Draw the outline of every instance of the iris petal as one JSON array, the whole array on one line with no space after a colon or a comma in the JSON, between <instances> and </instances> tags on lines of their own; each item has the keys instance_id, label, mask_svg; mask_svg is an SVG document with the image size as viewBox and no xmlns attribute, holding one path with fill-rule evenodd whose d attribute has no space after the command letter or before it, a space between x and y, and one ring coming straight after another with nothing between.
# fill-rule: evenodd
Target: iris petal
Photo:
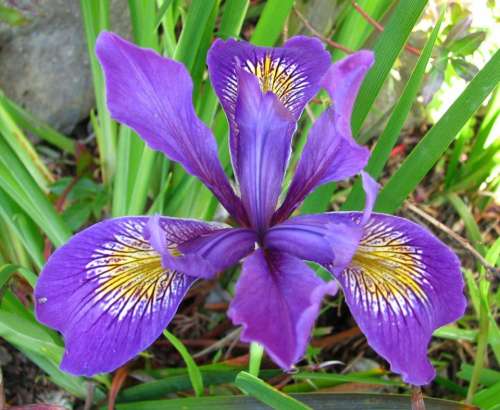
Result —
<instances>
[{"instance_id":1,"label":"iris petal","mask_svg":"<svg viewBox=\"0 0 500 410\"><path fill-rule=\"evenodd\" d=\"M425 229L407 220L397 217L373 213L364 228L363 237L349 267L337 276L344 290L347 302L354 317L373 349L390 362L392 372L401 373L407 383L418 385L429 383L436 373L427 357L427 348L434 329L459 319L464 313L466 302L463 293L463 284L459 260L450 249ZM361 213L350 213L353 220L362 218Z\"/></svg>"},{"instance_id":2,"label":"iris petal","mask_svg":"<svg viewBox=\"0 0 500 410\"><path fill-rule=\"evenodd\" d=\"M243 326L241 340L248 342L257 342L263 345L270 356L279 366L288 370L303 356L323 297L327 294L336 294L337 286L334 281L325 283L301 260L287 254L259 249L244 260L242 274L236 286L235 295L228 312L234 324Z\"/></svg>"},{"instance_id":3,"label":"iris petal","mask_svg":"<svg viewBox=\"0 0 500 410\"><path fill-rule=\"evenodd\" d=\"M359 51L332 65L322 80L322 86L327 89L332 100L332 106L325 111L317 120L312 127L285 200L272 219L276 223L284 220L300 205L307 195L320 185L330 182L341 180L357 174L365 167L369 157L369 150L357 144L352 137L351 126L351 112L357 93L366 73L373 63L373 53L366 51Z\"/></svg>"},{"instance_id":4,"label":"iris petal","mask_svg":"<svg viewBox=\"0 0 500 410\"><path fill-rule=\"evenodd\" d=\"M235 118L239 132L237 158L239 165L237 172L241 193L241 198L245 208L252 227L259 231L266 229L275 210L288 160L291 140L290 126L294 123L291 115L274 94L268 92L263 95L256 77L240 69L239 76L239 90Z\"/></svg>"},{"instance_id":5,"label":"iris petal","mask_svg":"<svg viewBox=\"0 0 500 410\"><path fill-rule=\"evenodd\" d=\"M374 55L372 51L366 50L362 50L352 54L341 60L331 65L322 80L322 87L326 89L330 96L334 108L337 114L345 118L347 123L350 124L353 107L355 101L359 90L367 72L372 66L374 62Z\"/></svg>"},{"instance_id":6,"label":"iris petal","mask_svg":"<svg viewBox=\"0 0 500 410\"><path fill-rule=\"evenodd\" d=\"M173 317L179 304L195 278L163 268L159 254L144 235L148 217L125 217L103 221L80 232L53 254L41 273L35 290L36 314L39 321L62 332L65 338L66 348L61 367L70 373L89 376L97 373L112 371L152 344ZM177 244L214 231L219 227L202 222L161 218L160 224L169 244Z\"/></svg>"},{"instance_id":7,"label":"iris petal","mask_svg":"<svg viewBox=\"0 0 500 410\"><path fill-rule=\"evenodd\" d=\"M237 101L239 92L238 71L242 69L256 76L262 91L274 93L291 114L296 122L299 118L306 103L318 92L321 79L330 65L330 57L321 42L316 39L299 36L291 39L281 48L256 47L248 43L232 40L216 40L209 51L207 60L210 77L215 90L228 117L230 128L230 146L233 165L236 174L239 168L238 157L238 143L239 133L235 118Z\"/></svg>"},{"instance_id":8,"label":"iris petal","mask_svg":"<svg viewBox=\"0 0 500 410\"><path fill-rule=\"evenodd\" d=\"M297 257L323 265L334 274L342 271L350 262L357 248L363 232L363 226L366 221L370 217L379 187L369 174L362 172L362 180L366 198L365 209L359 218L352 218L351 214L343 212L333 212L311 215L300 215L273 226L266 234L264 243L267 248L289 253Z\"/></svg>"},{"instance_id":9,"label":"iris petal","mask_svg":"<svg viewBox=\"0 0 500 410\"><path fill-rule=\"evenodd\" d=\"M245 222L245 217L240 202L233 191L218 159L216 143L209 128L196 116L192 102L192 82L186 69L182 64L161 56L152 50L140 48L111 33L105 32L100 34L96 44L96 52L103 68L106 80L106 91L108 107L113 118L135 130L147 143L152 149L160 151L173 160L181 163L186 170L200 179L218 198L224 207L240 222Z\"/></svg>"},{"instance_id":10,"label":"iris petal","mask_svg":"<svg viewBox=\"0 0 500 410\"><path fill-rule=\"evenodd\" d=\"M350 131L344 119L336 115L335 111L331 107L318 118L311 129L305 147L284 201L273 217L273 222L277 223L286 219L314 189L323 184L334 181L342 180L358 173L365 167L369 157L368 149L357 144L350 135Z\"/></svg>"}]
</instances>

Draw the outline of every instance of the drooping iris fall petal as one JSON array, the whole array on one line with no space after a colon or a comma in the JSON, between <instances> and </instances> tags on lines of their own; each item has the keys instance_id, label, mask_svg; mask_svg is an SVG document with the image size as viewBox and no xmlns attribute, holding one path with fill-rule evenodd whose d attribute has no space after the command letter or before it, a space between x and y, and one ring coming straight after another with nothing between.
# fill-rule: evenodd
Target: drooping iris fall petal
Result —
<instances>
[{"instance_id":1,"label":"drooping iris fall petal","mask_svg":"<svg viewBox=\"0 0 500 410\"><path fill-rule=\"evenodd\" d=\"M335 282L325 283L300 259L284 253L259 249L244 260L242 272L236 286L235 296L230 305L228 313L234 324L243 326L241 340L248 342L257 342L263 345L272 359L282 368L289 369L303 356L323 298L327 294L336 294L337 286Z\"/></svg>"},{"instance_id":2,"label":"drooping iris fall petal","mask_svg":"<svg viewBox=\"0 0 500 410\"><path fill-rule=\"evenodd\" d=\"M330 66L330 56L321 42L313 38L299 36L290 39L283 47L277 48L257 47L245 42L229 39L225 41L221 40L216 40L209 51L207 61L211 81L228 118L230 126L230 149L234 169L237 174L239 167L238 159L239 133L235 118L237 101L239 93L239 84L238 73L241 68L257 77L261 88L264 93L271 92L277 96L280 101L292 115L296 123L306 103L318 92L321 79ZM294 127L289 131L293 133Z\"/></svg>"},{"instance_id":3,"label":"drooping iris fall petal","mask_svg":"<svg viewBox=\"0 0 500 410\"><path fill-rule=\"evenodd\" d=\"M145 229L150 217L125 217L103 221L80 232L52 255L41 273L35 290L36 314L39 321L58 330L64 335L66 348L60 368L74 374L89 375L114 370L148 347L161 333L173 317L181 300L194 281L194 277L166 269L162 266L161 257L145 236ZM197 221L160 218L160 225L168 246L174 247L188 240L216 231L219 226Z\"/></svg>"},{"instance_id":4,"label":"drooping iris fall petal","mask_svg":"<svg viewBox=\"0 0 500 410\"><path fill-rule=\"evenodd\" d=\"M196 115L192 102L192 82L188 72L182 64L161 56L152 50L138 47L111 33L105 32L99 35L96 45L96 52L105 74L107 103L108 108L113 118L135 130L147 143L152 149L160 151L173 160L181 163L186 170L200 179L218 198L226 209L242 223L245 218L240 202L233 191L219 161L217 154L217 147L211 131Z\"/></svg>"},{"instance_id":5,"label":"drooping iris fall petal","mask_svg":"<svg viewBox=\"0 0 500 410\"><path fill-rule=\"evenodd\" d=\"M464 314L466 302L463 292L463 283L459 260L452 250L421 226L402 218L381 214L372 214L364 227L360 245L347 269L337 276L342 287L351 312L373 349L390 363L392 371L401 374L405 382L417 385L427 384L433 379L435 372L427 357L428 344L435 329L458 319ZM354 221L362 218L361 213L349 213Z\"/></svg>"}]
</instances>

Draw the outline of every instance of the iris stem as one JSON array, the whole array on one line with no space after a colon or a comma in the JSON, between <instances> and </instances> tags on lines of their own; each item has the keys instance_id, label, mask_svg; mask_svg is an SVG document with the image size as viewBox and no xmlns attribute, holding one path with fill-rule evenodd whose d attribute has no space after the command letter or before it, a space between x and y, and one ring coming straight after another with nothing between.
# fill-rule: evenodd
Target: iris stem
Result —
<instances>
[{"instance_id":1,"label":"iris stem","mask_svg":"<svg viewBox=\"0 0 500 410\"><path fill-rule=\"evenodd\" d=\"M263 346L256 342L252 342L250 346L249 370L250 374L258 378L262 358L264 349Z\"/></svg>"}]
</instances>

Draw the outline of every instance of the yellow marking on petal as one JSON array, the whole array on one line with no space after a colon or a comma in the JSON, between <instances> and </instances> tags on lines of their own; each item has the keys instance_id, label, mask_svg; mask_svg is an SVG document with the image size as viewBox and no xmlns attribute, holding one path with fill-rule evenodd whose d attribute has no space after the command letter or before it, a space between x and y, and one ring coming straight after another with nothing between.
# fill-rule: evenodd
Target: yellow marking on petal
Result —
<instances>
[{"instance_id":1,"label":"yellow marking on petal","mask_svg":"<svg viewBox=\"0 0 500 410\"><path fill-rule=\"evenodd\" d=\"M128 226L127 235L116 235L115 240L107 243L95 251L93 260L87 264L87 277L98 281L100 285L95 292L99 300L107 301L111 300L115 302L122 300L133 303L142 301L153 302L164 293L164 290L170 286L175 273L167 270L161 265L161 257L142 236L137 234L136 227Z\"/></svg>"},{"instance_id":2,"label":"yellow marking on petal","mask_svg":"<svg viewBox=\"0 0 500 410\"><path fill-rule=\"evenodd\" d=\"M273 92L280 100L283 104L289 108L294 104L297 98L293 98L304 89L307 84L302 73L298 71L295 63L290 63L277 58L273 59L271 55L267 54L256 61L247 60L246 65L247 70L255 75L259 80L260 86L263 92Z\"/></svg>"},{"instance_id":3,"label":"yellow marking on petal","mask_svg":"<svg viewBox=\"0 0 500 410\"><path fill-rule=\"evenodd\" d=\"M426 281L425 274L425 267L421 260L421 250L409 245L409 239L401 232L394 232L391 227L378 223L366 226L367 232L363 238L350 265L346 270L350 286L370 295L367 299L372 302L383 301L397 303L402 312L416 299L423 303L428 302L428 298L421 286Z\"/></svg>"}]
</instances>

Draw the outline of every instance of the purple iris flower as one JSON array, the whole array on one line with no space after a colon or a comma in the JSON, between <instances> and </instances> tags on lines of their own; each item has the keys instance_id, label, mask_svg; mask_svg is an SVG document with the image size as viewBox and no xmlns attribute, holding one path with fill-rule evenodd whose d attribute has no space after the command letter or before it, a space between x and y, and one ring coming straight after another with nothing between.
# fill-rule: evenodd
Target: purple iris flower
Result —
<instances>
[{"instance_id":1,"label":"purple iris flower","mask_svg":"<svg viewBox=\"0 0 500 410\"><path fill-rule=\"evenodd\" d=\"M428 231L405 219L371 212L379 186L366 174L362 174L366 197L365 212L333 212L292 217L292 213L317 186L359 174L368 161L369 151L355 143L350 130L351 112L360 85L374 58L370 51L359 51L332 65L329 54L318 40L301 36L290 39L282 48L264 48L233 40L216 40L208 53L208 69L212 83L229 120L231 158L239 193L235 192L218 159L216 144L211 132L196 115L192 103L192 83L184 65L132 44L111 33L102 33L95 48L105 73L108 106L113 118L135 130L152 147L178 163L207 186L236 221L238 226L158 216L132 216L106 220L81 231L52 255L42 272L35 291L37 319L65 335L66 350L60 368L74 374L87 375L112 371L152 344L171 320L188 289L199 278L208 279L243 260L242 269L228 313L234 324L243 326L241 340L261 343L271 358L284 369L289 369L303 357L323 296L335 293L339 282L352 313L374 350L390 362L392 371L402 374L404 381L418 385L430 382L435 372L427 357L427 349L433 330L462 316L466 305L459 262L453 252ZM279 200L296 125L305 105L322 88L326 89L333 103L314 123L284 200ZM324 283L304 261L311 261L328 269L336 280Z\"/></svg>"}]
</instances>

